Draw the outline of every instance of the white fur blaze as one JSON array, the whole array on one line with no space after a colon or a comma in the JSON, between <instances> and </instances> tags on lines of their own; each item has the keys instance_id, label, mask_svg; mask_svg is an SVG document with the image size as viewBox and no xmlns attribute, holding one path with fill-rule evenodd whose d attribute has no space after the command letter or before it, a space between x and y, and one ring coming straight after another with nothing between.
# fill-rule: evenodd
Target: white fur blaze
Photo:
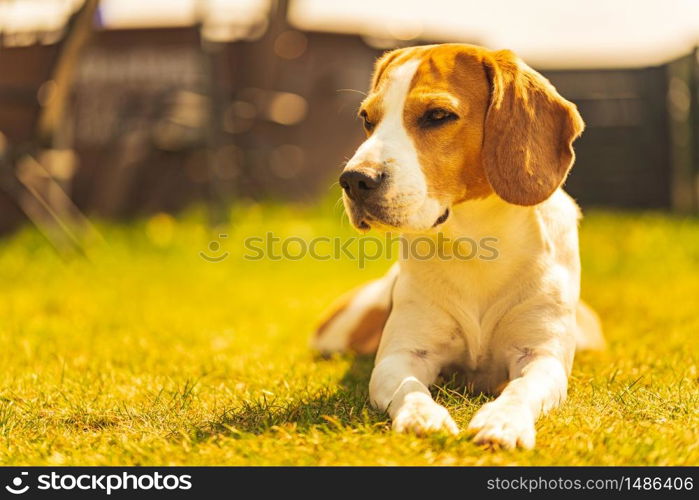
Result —
<instances>
[{"instance_id":1,"label":"white fur blaze","mask_svg":"<svg viewBox=\"0 0 699 500\"><path fill-rule=\"evenodd\" d=\"M391 224L398 225L404 230L420 231L430 229L445 209L438 200L430 196L427 181L419 161L417 151L404 123L404 111L413 78L421 61L414 58L393 69L386 78L385 87L382 98L383 117L372 134L357 150L346 166L345 170L352 170L363 164L381 165L390 180L383 198L385 205L391 206Z\"/></svg>"}]
</instances>

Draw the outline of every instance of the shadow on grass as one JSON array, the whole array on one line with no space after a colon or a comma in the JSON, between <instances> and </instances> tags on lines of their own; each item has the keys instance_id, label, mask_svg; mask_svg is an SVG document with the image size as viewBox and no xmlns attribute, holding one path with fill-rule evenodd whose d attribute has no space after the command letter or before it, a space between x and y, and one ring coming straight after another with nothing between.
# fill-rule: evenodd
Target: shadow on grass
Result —
<instances>
[{"instance_id":1,"label":"shadow on grass","mask_svg":"<svg viewBox=\"0 0 699 500\"><path fill-rule=\"evenodd\" d=\"M254 434L262 434L276 427L293 426L295 432L303 432L313 428L321 428L334 429L348 426L367 425L371 426L386 425L387 420L385 415L370 408L368 400L368 386L373 364L373 357L355 357L340 381L339 388L329 388L304 395L293 400L280 400L263 396L257 399L246 401L238 408L227 410L216 422L210 422L206 429L197 429L196 438L202 440L221 434L235 435L243 433Z\"/></svg>"},{"instance_id":2,"label":"shadow on grass","mask_svg":"<svg viewBox=\"0 0 699 500\"><path fill-rule=\"evenodd\" d=\"M352 363L339 382L339 387L323 389L290 399L281 400L263 395L257 399L245 401L240 406L227 410L216 420L196 429L194 433L195 439L201 441L218 435L241 436L248 434L259 435L275 429L283 428L298 433L306 432L312 429L319 429L332 432L349 427L356 428L365 427L390 429L390 423L387 415L370 407L368 396L369 381L374 362L374 357L352 357ZM470 416L478 407L491 398L482 394L477 395L469 394L463 382L454 377L442 380L432 388L432 394L436 401L445 406L454 414L459 415L464 414Z\"/></svg>"}]
</instances>

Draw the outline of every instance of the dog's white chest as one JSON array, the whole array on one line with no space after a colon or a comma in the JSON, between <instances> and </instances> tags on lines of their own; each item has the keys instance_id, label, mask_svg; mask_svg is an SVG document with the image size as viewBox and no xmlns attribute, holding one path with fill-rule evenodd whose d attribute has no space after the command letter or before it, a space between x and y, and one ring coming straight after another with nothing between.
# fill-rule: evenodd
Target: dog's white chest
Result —
<instances>
[{"instance_id":1,"label":"dog's white chest","mask_svg":"<svg viewBox=\"0 0 699 500\"><path fill-rule=\"evenodd\" d=\"M493 393L509 379L507 359L510 349L507 336L502 334L502 319L515 307L521 298L528 295L527 283L537 283L540 270L538 258L542 253L546 244L539 218L531 208L506 205L496 198L467 203L455 213L442 230L450 241L461 240L477 249L469 259L459 258L470 255L467 251L444 259L419 260L412 259L402 263L403 272L410 273L432 300L453 320L451 327L432 334L441 336L444 361L444 374L448 376L456 375L475 392Z\"/></svg>"}]
</instances>

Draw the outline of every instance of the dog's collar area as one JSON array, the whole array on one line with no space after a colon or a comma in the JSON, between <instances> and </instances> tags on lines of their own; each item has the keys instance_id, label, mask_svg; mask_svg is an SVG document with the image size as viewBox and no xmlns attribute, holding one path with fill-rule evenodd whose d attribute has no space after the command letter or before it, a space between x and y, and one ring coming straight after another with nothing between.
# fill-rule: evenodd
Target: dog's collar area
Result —
<instances>
[{"instance_id":1,"label":"dog's collar area","mask_svg":"<svg viewBox=\"0 0 699 500\"><path fill-rule=\"evenodd\" d=\"M441 224L445 222L448 218L450 214L449 208L447 208L443 214L436 220L433 226L434 227L436 227Z\"/></svg>"}]
</instances>

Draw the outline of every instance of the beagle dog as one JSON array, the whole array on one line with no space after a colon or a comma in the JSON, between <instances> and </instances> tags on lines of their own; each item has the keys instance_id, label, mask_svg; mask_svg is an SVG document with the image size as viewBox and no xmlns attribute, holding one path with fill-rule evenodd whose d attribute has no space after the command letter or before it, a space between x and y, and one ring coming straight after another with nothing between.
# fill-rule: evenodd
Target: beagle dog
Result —
<instances>
[{"instance_id":1,"label":"beagle dog","mask_svg":"<svg viewBox=\"0 0 699 500\"><path fill-rule=\"evenodd\" d=\"M580 267L577 225L581 216L577 204L560 188L574 160L572 144L585 127L575 105L561 97L552 85L509 51L493 51L460 43L405 48L388 52L377 61L369 93L359 109L367 137L345 167L340 179L345 207L353 225L362 232L373 228L400 233L404 241L458 242L460 237L494 239L497 259L418 258L407 254L383 277L354 291L337 302L315 333L313 345L323 353L346 351L377 354L368 392L373 406L390 414L394 431L421 434L438 431L460 432L447 410L432 399L429 388L441 374L459 374L471 392L498 395L480 408L467 426L477 443L499 448L534 447L536 419L564 401L576 348L600 348L604 343L597 315L580 300Z\"/></svg>"}]
</instances>

